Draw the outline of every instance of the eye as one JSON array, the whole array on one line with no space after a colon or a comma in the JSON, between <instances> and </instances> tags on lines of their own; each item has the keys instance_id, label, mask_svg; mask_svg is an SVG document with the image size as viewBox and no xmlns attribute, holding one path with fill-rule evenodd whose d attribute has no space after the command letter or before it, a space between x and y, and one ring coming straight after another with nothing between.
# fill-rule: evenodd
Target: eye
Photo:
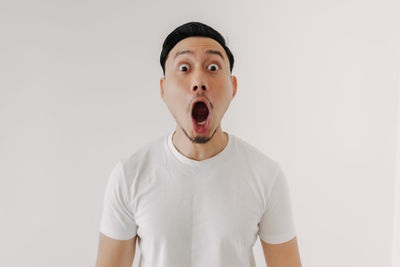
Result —
<instances>
[{"instance_id":1,"label":"eye","mask_svg":"<svg viewBox=\"0 0 400 267\"><path fill-rule=\"evenodd\" d=\"M179 66L179 70L186 72L187 71L189 67L188 64L184 64L186 63L182 64Z\"/></svg>"},{"instance_id":2,"label":"eye","mask_svg":"<svg viewBox=\"0 0 400 267\"><path fill-rule=\"evenodd\" d=\"M219 69L219 66L218 65L213 63L214 64L210 64L208 69L211 70L215 71Z\"/></svg>"}]
</instances>

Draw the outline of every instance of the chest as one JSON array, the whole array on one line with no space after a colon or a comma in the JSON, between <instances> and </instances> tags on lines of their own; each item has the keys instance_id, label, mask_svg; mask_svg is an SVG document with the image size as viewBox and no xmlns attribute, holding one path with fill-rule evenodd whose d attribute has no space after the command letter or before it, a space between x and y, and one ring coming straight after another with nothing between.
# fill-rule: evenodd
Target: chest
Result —
<instances>
[{"instance_id":1,"label":"chest","mask_svg":"<svg viewBox=\"0 0 400 267\"><path fill-rule=\"evenodd\" d=\"M136 223L138 227L138 234L143 239L161 242L169 242L170 240L186 242L194 242L204 240L213 240L217 242L239 242L244 245L252 246L257 238L258 224L262 214L263 206L262 190L258 187L256 180L247 174L239 171L222 173L211 170L207 172L195 173L176 173L160 168L135 185L135 195L134 210Z\"/></svg>"}]
</instances>

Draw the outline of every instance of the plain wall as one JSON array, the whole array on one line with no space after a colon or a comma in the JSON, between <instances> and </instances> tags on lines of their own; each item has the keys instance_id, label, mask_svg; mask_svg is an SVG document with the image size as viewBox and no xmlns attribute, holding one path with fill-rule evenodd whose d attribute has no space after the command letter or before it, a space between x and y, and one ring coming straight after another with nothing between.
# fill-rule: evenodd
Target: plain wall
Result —
<instances>
[{"instance_id":1,"label":"plain wall","mask_svg":"<svg viewBox=\"0 0 400 267\"><path fill-rule=\"evenodd\" d=\"M393 248L396 158L396 137L399 117L400 5L398 1L214 1L189 2L185 1L19 1L3 0L0 4L0 266L94 266L96 260L103 195L108 175L118 159L132 154L137 148L175 129L175 122L161 98L159 83L162 73L159 58L162 43L167 34L176 27L189 21L201 21L221 32L235 57L233 73L238 78L238 90L221 123L223 130L234 134L254 145L281 164L289 181L298 241L303 265L309 267L383 267L390 266ZM258 239L254 248L257 266L266 266Z\"/></svg>"},{"instance_id":2,"label":"plain wall","mask_svg":"<svg viewBox=\"0 0 400 267\"><path fill-rule=\"evenodd\" d=\"M397 125L397 133L396 168L396 180L394 188L394 196L395 200L393 213L394 213L393 235L392 244L392 267L400 267L400 109L398 104L397 109L398 116ZM398 95L398 103L400 103L400 74L399 72Z\"/></svg>"}]
</instances>

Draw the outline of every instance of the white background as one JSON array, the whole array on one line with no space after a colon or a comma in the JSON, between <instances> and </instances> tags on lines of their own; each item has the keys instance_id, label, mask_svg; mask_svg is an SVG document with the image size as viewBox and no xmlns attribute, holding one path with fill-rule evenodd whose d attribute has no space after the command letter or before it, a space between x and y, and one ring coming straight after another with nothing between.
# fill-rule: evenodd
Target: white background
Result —
<instances>
[{"instance_id":1,"label":"white background","mask_svg":"<svg viewBox=\"0 0 400 267\"><path fill-rule=\"evenodd\" d=\"M400 120L399 104L400 42L400 3L396 1L316 1L195 1L36 1L2 0L0 7L0 266L36 266L44 267L95 266L104 189L111 170L119 158L130 155L140 146L175 129L175 122L160 96L159 79L163 76L159 58L163 40L175 27L190 21L200 21L213 27L224 36L235 57L233 73L238 78L238 91L221 124L223 130L233 133L254 145L281 164L289 181L301 259L304 267L387 267L400 251L399 239L394 239L396 157L397 137ZM258 266L266 266L258 239L254 248Z\"/></svg>"}]
</instances>

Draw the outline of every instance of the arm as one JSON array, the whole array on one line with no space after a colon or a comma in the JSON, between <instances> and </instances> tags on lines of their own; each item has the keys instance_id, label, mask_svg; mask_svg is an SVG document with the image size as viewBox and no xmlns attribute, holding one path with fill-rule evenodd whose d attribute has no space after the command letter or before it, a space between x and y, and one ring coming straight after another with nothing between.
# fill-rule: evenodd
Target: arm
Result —
<instances>
[{"instance_id":1,"label":"arm","mask_svg":"<svg viewBox=\"0 0 400 267\"><path fill-rule=\"evenodd\" d=\"M137 227L132 209L132 203L130 199L130 193L128 189L127 180L124 169L123 162L119 161L113 169L109 177L104 194L103 211L101 219L99 240L96 267L131 267L135 254L137 237L140 239L136 233Z\"/></svg>"},{"instance_id":2,"label":"arm","mask_svg":"<svg viewBox=\"0 0 400 267\"><path fill-rule=\"evenodd\" d=\"M270 244L264 241L260 238L266 262L268 267L302 267L297 243L297 239L296 237L291 240L284 243L278 244Z\"/></svg>"},{"instance_id":3,"label":"arm","mask_svg":"<svg viewBox=\"0 0 400 267\"><path fill-rule=\"evenodd\" d=\"M100 234L97 259L95 267L131 267L132 265L135 254L137 235L129 240L119 240L113 239L101 233Z\"/></svg>"}]
</instances>

